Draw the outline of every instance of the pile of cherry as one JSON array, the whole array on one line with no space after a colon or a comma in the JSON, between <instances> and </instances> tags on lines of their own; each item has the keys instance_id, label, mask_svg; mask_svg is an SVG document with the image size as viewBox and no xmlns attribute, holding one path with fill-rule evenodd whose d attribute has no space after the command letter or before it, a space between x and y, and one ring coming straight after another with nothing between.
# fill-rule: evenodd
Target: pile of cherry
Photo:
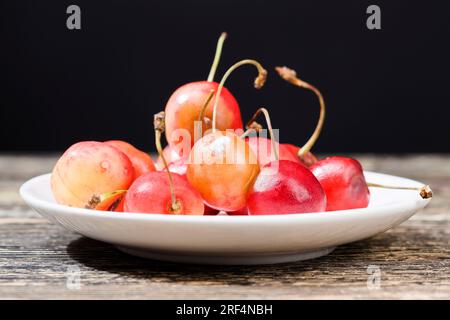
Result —
<instances>
[{"instance_id":1,"label":"pile of cherry","mask_svg":"<svg viewBox=\"0 0 450 320\"><path fill-rule=\"evenodd\" d=\"M51 188L57 202L66 205L101 210L121 212L198 215L213 214L223 211L230 215L259 215L316 212L368 207L370 197L369 186L402 189L418 190L423 198L430 198L432 194L430 187L412 188L367 184L359 161L351 158L336 156L318 160L310 151L320 134L325 119L325 104L321 93L317 88L298 78L294 71L286 67L275 68L281 78L295 86L312 91L318 98L320 106L320 116L314 133L302 147L279 143L274 138L268 110L260 107L244 128L238 103L232 94L224 87L224 83L233 71L244 65L254 65L258 72L254 84L259 90L264 84L268 73L256 60L242 60L232 66L224 75L219 84L213 80L226 36L224 32L219 39L213 64L207 81L192 82L178 88L168 100L165 110L154 116L155 142L159 155L156 166L150 156L126 142L117 140L104 142L86 141L74 144L61 156L54 168L51 178ZM259 135L263 127L255 121L260 114L264 114L270 137ZM168 145L163 149L161 145L161 136L165 132Z\"/></svg>"}]
</instances>

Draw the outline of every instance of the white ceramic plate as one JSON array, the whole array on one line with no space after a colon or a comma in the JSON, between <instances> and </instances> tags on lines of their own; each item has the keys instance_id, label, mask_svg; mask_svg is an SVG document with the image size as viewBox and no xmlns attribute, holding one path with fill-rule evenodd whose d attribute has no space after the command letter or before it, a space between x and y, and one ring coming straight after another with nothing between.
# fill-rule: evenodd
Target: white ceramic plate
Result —
<instances>
[{"instance_id":1,"label":"white ceramic plate","mask_svg":"<svg viewBox=\"0 0 450 320\"><path fill-rule=\"evenodd\" d=\"M411 191L371 188L371 200L368 208L328 212L300 214L256 216L185 216L104 212L60 205L54 201L50 188L50 173L28 180L20 189L20 193L26 203L44 217L84 236L116 245L118 249L130 254L147 258L177 262L232 265L269 264L311 259L328 254L337 246L370 237L394 227L406 220L428 204L429 200L423 200L416 191ZM364 172L368 182L400 186L422 186L419 182L394 176L370 172Z\"/></svg>"}]
</instances>

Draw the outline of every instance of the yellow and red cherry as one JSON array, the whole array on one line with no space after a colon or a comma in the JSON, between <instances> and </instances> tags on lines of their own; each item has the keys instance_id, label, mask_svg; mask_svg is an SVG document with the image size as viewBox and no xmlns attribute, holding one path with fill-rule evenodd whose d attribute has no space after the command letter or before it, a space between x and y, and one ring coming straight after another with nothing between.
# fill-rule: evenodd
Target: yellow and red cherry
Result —
<instances>
[{"instance_id":1,"label":"yellow and red cherry","mask_svg":"<svg viewBox=\"0 0 450 320\"><path fill-rule=\"evenodd\" d=\"M191 82L180 87L172 94L167 103L165 108L166 118L166 139L169 145L176 145L181 143L188 144L191 148L195 141L195 121L200 120L202 125L202 133L211 128L211 119L213 111L213 107L209 105L202 111L204 105L211 93L217 92L219 84L213 80L220 59L223 43L226 37L226 33L222 33L218 41L214 60L210 72L206 81ZM232 94L226 88L222 88L218 102L216 126L219 130L234 129L239 129L243 127L240 110L238 103ZM201 119L198 119L199 114L202 114ZM184 140L189 139L189 141Z\"/></svg>"},{"instance_id":2,"label":"yellow and red cherry","mask_svg":"<svg viewBox=\"0 0 450 320\"><path fill-rule=\"evenodd\" d=\"M187 84L181 87L174 92L170 98L165 108L166 116L166 138L170 146L188 142L183 140L189 138L191 148L195 141L195 121L199 121L198 116L201 112L203 106L211 91L217 92L219 83L214 82L202 81ZM236 100L228 90L224 88L221 93L218 106L217 127L220 130L233 129L241 129L243 125L239 106ZM211 121L203 121L206 118L211 119L212 115L212 104L206 108L202 122L202 132L205 132L211 128Z\"/></svg>"},{"instance_id":3,"label":"yellow and red cherry","mask_svg":"<svg viewBox=\"0 0 450 320\"><path fill-rule=\"evenodd\" d=\"M190 155L187 171L187 177L189 182L195 189L199 191L206 204L213 209L228 211L235 211L245 207L246 203L247 193L259 171L259 167L256 156L251 150L247 143L237 135L231 132L216 131L213 133L207 134L195 143Z\"/></svg>"},{"instance_id":4,"label":"yellow and red cherry","mask_svg":"<svg viewBox=\"0 0 450 320\"><path fill-rule=\"evenodd\" d=\"M116 148L105 143L93 141L83 141L75 144L68 148L62 156L58 160L52 172L51 179L51 188L55 199L58 203L70 206L79 207L88 207L89 201L95 196L99 196L105 193L117 190L126 190L131 185L135 174L132 162L123 152Z\"/></svg>"},{"instance_id":5,"label":"yellow and red cherry","mask_svg":"<svg viewBox=\"0 0 450 320\"><path fill-rule=\"evenodd\" d=\"M124 153L131 161L134 168L135 174L135 179L144 174L149 172L156 171L155 166L152 159L149 154L137 149L132 145L124 141L118 140L111 140L105 142L105 143L114 147L118 149Z\"/></svg>"},{"instance_id":6,"label":"yellow and red cherry","mask_svg":"<svg viewBox=\"0 0 450 320\"><path fill-rule=\"evenodd\" d=\"M319 182L313 174L303 165L297 162L286 160L278 160L272 162L261 168L260 172L248 195L247 207L250 215L289 214L299 213L320 212L325 211L327 203L326 195Z\"/></svg>"},{"instance_id":7,"label":"yellow and red cherry","mask_svg":"<svg viewBox=\"0 0 450 320\"><path fill-rule=\"evenodd\" d=\"M224 75L218 87L213 109L212 122L212 131L196 141L191 151L187 171L187 177L189 182L195 189L199 191L206 204L210 207L214 209L226 211L235 211L245 207L247 195L249 189L253 183L259 171L259 166L256 156L250 148L248 144L235 133L230 131L219 131L216 126L218 105L224 83L231 73L240 66L248 64L254 65L258 70L258 75L254 83L255 87L259 89L263 86L267 76L267 72L257 61L251 60L242 60L232 66Z\"/></svg>"}]
</instances>

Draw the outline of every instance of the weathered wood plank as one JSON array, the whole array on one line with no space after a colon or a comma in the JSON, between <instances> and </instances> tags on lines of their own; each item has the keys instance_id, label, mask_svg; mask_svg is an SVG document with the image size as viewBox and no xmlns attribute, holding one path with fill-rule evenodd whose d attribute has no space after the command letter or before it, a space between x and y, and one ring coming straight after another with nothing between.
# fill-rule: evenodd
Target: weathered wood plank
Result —
<instances>
[{"instance_id":1,"label":"weathered wood plank","mask_svg":"<svg viewBox=\"0 0 450 320\"><path fill-rule=\"evenodd\" d=\"M85 238L46 221L27 208L18 195L18 189L21 183L32 176L50 171L55 161L54 156L0 156L0 298L85 298L89 299L108 298L138 298L199 299L228 298L238 299L265 298L271 299L324 298L352 299L359 298L434 298L441 299L450 298L450 156L384 156L358 155L367 169L411 177L432 184L435 196L429 207L398 227L374 238L339 247L332 254L316 260L271 266L231 267L183 265L146 260L125 255L110 245ZM367 287L369 265L378 266L381 273L380 288ZM66 282L79 274L81 288L75 288Z\"/></svg>"}]
</instances>

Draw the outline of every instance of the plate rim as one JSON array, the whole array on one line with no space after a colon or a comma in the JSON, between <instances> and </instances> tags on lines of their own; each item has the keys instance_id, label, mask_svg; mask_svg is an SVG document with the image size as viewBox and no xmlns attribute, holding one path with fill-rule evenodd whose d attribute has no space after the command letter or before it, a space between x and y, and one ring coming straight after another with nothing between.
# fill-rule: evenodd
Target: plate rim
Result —
<instances>
[{"instance_id":1,"label":"plate rim","mask_svg":"<svg viewBox=\"0 0 450 320\"><path fill-rule=\"evenodd\" d=\"M50 178L51 173L46 173L32 178L23 183L19 190L20 195L27 205L34 209L36 206L47 210L56 211L60 214L85 217L113 219L121 220L148 221L156 221L177 222L184 221L194 223L238 223L253 224L256 222L262 223L271 222L280 222L316 219L331 215L335 218L353 218L357 217L362 218L367 214L373 213L373 210L386 209L382 211L389 211L402 208L409 206L420 210L427 206L431 199L419 199L415 202L405 200L370 208L362 208L342 210L319 212L284 214L260 215L245 215L241 216L225 215L212 216L206 215L174 215L155 213L139 213L117 212L99 211L91 209L72 207L40 199L26 191L38 181ZM418 181L407 178L371 171L364 171L364 174L399 178L417 186L425 185Z\"/></svg>"}]
</instances>

